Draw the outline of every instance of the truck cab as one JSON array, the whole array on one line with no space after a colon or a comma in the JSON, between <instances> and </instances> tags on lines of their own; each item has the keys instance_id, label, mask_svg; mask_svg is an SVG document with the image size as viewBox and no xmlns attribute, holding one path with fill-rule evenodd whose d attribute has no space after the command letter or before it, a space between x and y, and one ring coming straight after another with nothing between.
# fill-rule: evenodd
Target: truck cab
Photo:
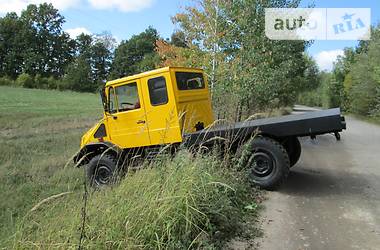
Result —
<instances>
[{"instance_id":1,"label":"truck cab","mask_svg":"<svg viewBox=\"0 0 380 250\"><path fill-rule=\"evenodd\" d=\"M101 147L102 145L111 146L120 150L153 146L158 145L181 143L183 139L183 134L201 130L214 122L208 85L203 70L199 69L179 67L166 67L107 82L101 93L104 110L103 119L98 123L83 136L81 142L81 149Z\"/></svg>"}]
</instances>

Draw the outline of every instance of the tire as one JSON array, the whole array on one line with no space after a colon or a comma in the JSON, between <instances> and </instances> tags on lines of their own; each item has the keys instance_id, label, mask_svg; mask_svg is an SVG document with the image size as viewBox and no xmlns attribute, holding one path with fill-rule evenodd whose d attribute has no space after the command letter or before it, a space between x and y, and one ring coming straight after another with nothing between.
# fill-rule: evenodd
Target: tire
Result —
<instances>
[{"instance_id":1,"label":"tire","mask_svg":"<svg viewBox=\"0 0 380 250\"><path fill-rule=\"evenodd\" d=\"M282 184L289 174L290 163L287 151L285 149L280 143L272 139L260 136L255 138L248 142L243 151L239 161L239 165L248 172L249 179L255 184L262 188L269 190L275 190Z\"/></svg>"},{"instance_id":2,"label":"tire","mask_svg":"<svg viewBox=\"0 0 380 250\"><path fill-rule=\"evenodd\" d=\"M337 141L340 141L341 140L341 136L339 132L335 132L334 135Z\"/></svg>"},{"instance_id":3,"label":"tire","mask_svg":"<svg viewBox=\"0 0 380 250\"><path fill-rule=\"evenodd\" d=\"M89 162L86 169L86 175L88 182L91 186L95 188L99 188L110 185L114 183L116 179L116 175L117 163L116 159L113 155L109 154L101 154L93 157Z\"/></svg>"},{"instance_id":4,"label":"tire","mask_svg":"<svg viewBox=\"0 0 380 250\"><path fill-rule=\"evenodd\" d=\"M302 150L300 142L298 138L297 137L293 137L288 139L283 144L288 154L290 163L290 168L294 166L299 160L301 155Z\"/></svg>"}]
</instances>

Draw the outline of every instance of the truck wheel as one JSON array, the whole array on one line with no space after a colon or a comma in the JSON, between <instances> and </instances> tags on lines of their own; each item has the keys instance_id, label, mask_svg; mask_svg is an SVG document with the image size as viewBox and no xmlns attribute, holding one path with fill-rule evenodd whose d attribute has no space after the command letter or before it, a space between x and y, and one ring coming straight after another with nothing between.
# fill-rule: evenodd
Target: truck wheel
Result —
<instances>
[{"instance_id":1,"label":"truck wheel","mask_svg":"<svg viewBox=\"0 0 380 250\"><path fill-rule=\"evenodd\" d=\"M251 181L261 187L268 190L273 190L280 186L287 177L289 173L290 163L287 151L285 149L280 143L272 139L264 137L257 137L251 140L242 153L239 163L239 165L248 170L248 175Z\"/></svg>"},{"instance_id":2,"label":"truck wheel","mask_svg":"<svg viewBox=\"0 0 380 250\"><path fill-rule=\"evenodd\" d=\"M116 159L113 155L109 154L101 154L93 157L88 164L86 170L87 179L92 187L99 187L106 186L111 184L115 181Z\"/></svg>"},{"instance_id":3,"label":"truck wheel","mask_svg":"<svg viewBox=\"0 0 380 250\"><path fill-rule=\"evenodd\" d=\"M297 163L300 158L302 149L301 146L299 139L297 137L294 137L287 139L285 143L283 143L283 145L285 148L288 154L290 163L290 167L292 167Z\"/></svg>"}]
</instances>

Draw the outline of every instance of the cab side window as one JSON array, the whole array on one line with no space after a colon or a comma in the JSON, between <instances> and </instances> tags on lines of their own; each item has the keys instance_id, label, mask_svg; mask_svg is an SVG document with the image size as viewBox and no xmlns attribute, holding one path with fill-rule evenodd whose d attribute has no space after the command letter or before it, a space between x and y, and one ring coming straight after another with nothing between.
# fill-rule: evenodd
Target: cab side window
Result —
<instances>
[{"instance_id":1,"label":"cab side window","mask_svg":"<svg viewBox=\"0 0 380 250\"><path fill-rule=\"evenodd\" d=\"M175 73L177 84L177 86L179 90L188 90L203 89L205 88L205 84L204 80L203 75L202 73L190 72L177 72Z\"/></svg>"},{"instance_id":2,"label":"cab side window","mask_svg":"<svg viewBox=\"0 0 380 250\"><path fill-rule=\"evenodd\" d=\"M138 94L137 83L133 82L135 83L131 83L121 86L115 87L115 93L117 97L118 103L118 111L120 112L132 110L140 108L140 103Z\"/></svg>"},{"instance_id":3,"label":"cab side window","mask_svg":"<svg viewBox=\"0 0 380 250\"><path fill-rule=\"evenodd\" d=\"M162 105L168 103L168 96L166 82L164 77L160 76L161 77L152 78L148 80L148 85L150 100L151 105L154 106Z\"/></svg>"}]
</instances>

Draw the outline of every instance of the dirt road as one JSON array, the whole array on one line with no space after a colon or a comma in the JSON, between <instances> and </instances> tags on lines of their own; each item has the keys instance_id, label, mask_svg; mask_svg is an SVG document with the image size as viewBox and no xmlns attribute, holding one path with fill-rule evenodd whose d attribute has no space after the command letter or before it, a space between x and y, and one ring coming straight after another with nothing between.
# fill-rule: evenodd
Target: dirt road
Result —
<instances>
[{"instance_id":1,"label":"dirt road","mask_svg":"<svg viewBox=\"0 0 380 250\"><path fill-rule=\"evenodd\" d=\"M292 170L287 182L277 192L268 192L268 200L264 202L266 209L262 212L264 237L259 240L259 249L290 249L294 250L303 249L380 249L380 127L347 116L347 130L342 133L342 139L339 143L332 135L319 136L314 142L309 138L304 138L301 142L303 149L301 159Z\"/></svg>"}]
</instances>

